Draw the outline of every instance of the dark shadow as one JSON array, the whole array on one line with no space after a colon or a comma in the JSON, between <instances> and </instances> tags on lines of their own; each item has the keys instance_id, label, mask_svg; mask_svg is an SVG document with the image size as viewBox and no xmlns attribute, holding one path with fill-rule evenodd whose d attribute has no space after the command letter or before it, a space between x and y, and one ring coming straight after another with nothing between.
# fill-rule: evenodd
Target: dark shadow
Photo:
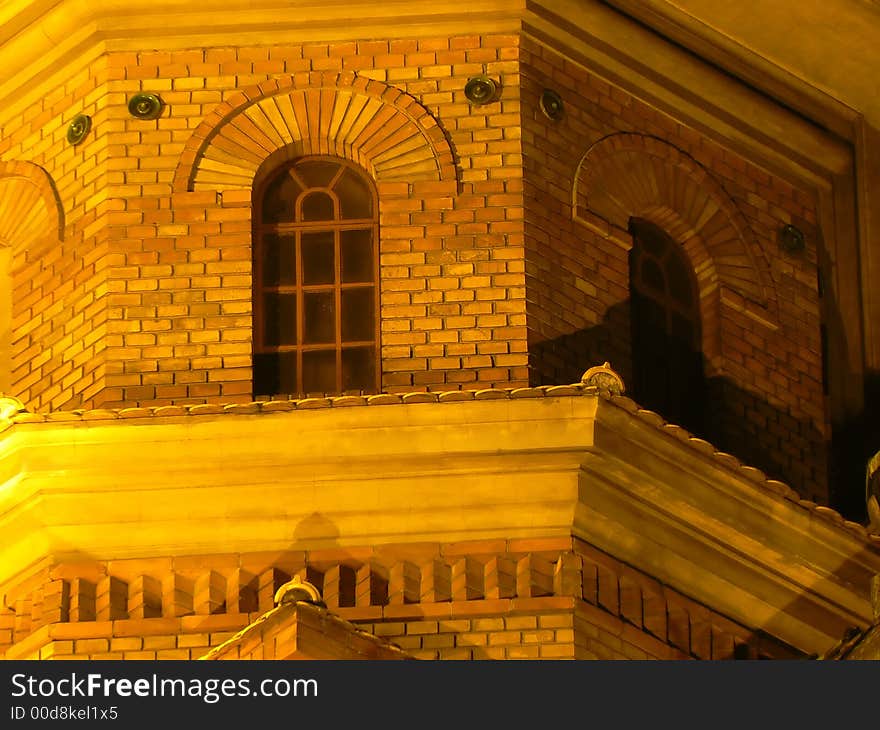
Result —
<instances>
[{"instance_id":1,"label":"dark shadow","mask_svg":"<svg viewBox=\"0 0 880 730\"><path fill-rule=\"evenodd\" d=\"M293 550L300 550L314 548L318 545L323 548L334 547L338 545L339 530L333 521L319 513L315 512L299 521L293 531L293 544L289 547Z\"/></svg>"},{"instance_id":2,"label":"dark shadow","mask_svg":"<svg viewBox=\"0 0 880 730\"><path fill-rule=\"evenodd\" d=\"M824 504L828 502L828 456L830 444L810 421L797 418L726 377L709 377L701 384L695 383L691 393L701 403L687 423L678 422L695 435L710 442L718 449L732 454L748 465L759 468L771 478L785 482L804 497ZM556 385L577 382L588 367L607 361L622 377L627 387L627 395L644 407L653 409L650 404L640 400L631 354L630 300L610 308L599 325L542 341L532 338L529 344L530 381L532 385ZM670 413L659 413L670 422L677 422ZM862 474L860 492L863 503L864 478ZM703 362L704 372L709 372L708 364ZM864 460L856 462L864 469ZM839 489L830 493L839 494L843 490Z\"/></svg>"},{"instance_id":3,"label":"dark shadow","mask_svg":"<svg viewBox=\"0 0 880 730\"><path fill-rule=\"evenodd\" d=\"M870 370L865 377L865 400L862 412L840 423L833 424L833 433L830 468L832 493L832 505L848 519L860 522L867 521L865 486L865 473L867 462L880 448L880 419L877 415L880 411L880 373Z\"/></svg>"}]
</instances>

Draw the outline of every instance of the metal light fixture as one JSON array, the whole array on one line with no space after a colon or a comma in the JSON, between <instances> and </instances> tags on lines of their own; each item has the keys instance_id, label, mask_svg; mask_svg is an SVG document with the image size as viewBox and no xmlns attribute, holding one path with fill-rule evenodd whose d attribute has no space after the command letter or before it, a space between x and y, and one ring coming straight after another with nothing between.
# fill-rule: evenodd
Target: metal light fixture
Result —
<instances>
[{"instance_id":1,"label":"metal light fixture","mask_svg":"<svg viewBox=\"0 0 880 730\"><path fill-rule=\"evenodd\" d=\"M779 238L779 243L782 249L788 253L797 253L805 249L805 238L803 232L792 224L787 224L780 229Z\"/></svg>"},{"instance_id":2,"label":"metal light fixture","mask_svg":"<svg viewBox=\"0 0 880 730\"><path fill-rule=\"evenodd\" d=\"M492 79L484 75L470 78L464 89L466 98L474 105L484 105L492 102L496 100L499 89L498 84Z\"/></svg>"},{"instance_id":3,"label":"metal light fixture","mask_svg":"<svg viewBox=\"0 0 880 730\"><path fill-rule=\"evenodd\" d=\"M310 603L315 605L324 606L320 592L312 583L304 581L298 576L294 576L294 578L281 586L276 592L274 598L274 602L276 606L294 604L298 602L303 602Z\"/></svg>"},{"instance_id":4,"label":"metal light fixture","mask_svg":"<svg viewBox=\"0 0 880 730\"><path fill-rule=\"evenodd\" d=\"M563 116L564 110L563 102L561 96L556 92L549 89L545 89L540 98L540 107L542 112L550 119L557 122Z\"/></svg>"},{"instance_id":5,"label":"metal light fixture","mask_svg":"<svg viewBox=\"0 0 880 730\"><path fill-rule=\"evenodd\" d=\"M91 117L84 114L78 114L70 123L67 130L67 140L72 146L81 143L91 129Z\"/></svg>"},{"instance_id":6,"label":"metal light fixture","mask_svg":"<svg viewBox=\"0 0 880 730\"><path fill-rule=\"evenodd\" d=\"M142 120L152 120L157 118L161 115L163 108L163 104L160 98L157 94L149 93L138 93L131 97L128 104L128 108L129 112L134 118Z\"/></svg>"}]
</instances>

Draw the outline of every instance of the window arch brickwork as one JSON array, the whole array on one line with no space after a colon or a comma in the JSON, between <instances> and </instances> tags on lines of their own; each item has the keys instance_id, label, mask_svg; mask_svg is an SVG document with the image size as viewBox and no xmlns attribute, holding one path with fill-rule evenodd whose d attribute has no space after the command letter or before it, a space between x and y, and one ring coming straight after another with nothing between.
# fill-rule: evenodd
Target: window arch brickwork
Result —
<instances>
[{"instance_id":1,"label":"window arch brickwork","mask_svg":"<svg viewBox=\"0 0 880 730\"><path fill-rule=\"evenodd\" d=\"M444 132L432 115L414 97L384 83L347 73L338 74L314 72L295 77L274 79L235 94L205 117L185 147L175 172L173 188L176 192L246 188L250 186L258 169L269 155L284 149L291 159L305 155L334 155L353 159L379 181L433 182L458 180L452 150Z\"/></svg>"},{"instance_id":2,"label":"window arch brickwork","mask_svg":"<svg viewBox=\"0 0 880 730\"><path fill-rule=\"evenodd\" d=\"M692 260L702 290L712 289L712 306L717 308L722 303L744 312L772 329L778 326L777 299L767 259L752 235L749 225L721 187L696 161L667 142L647 135L621 133L602 138L585 153L576 170L573 191L573 215L576 220L628 250L631 244L628 228L630 217L647 218L658 224L675 239L684 243L697 238L708 256Z\"/></svg>"},{"instance_id":3,"label":"window arch brickwork","mask_svg":"<svg viewBox=\"0 0 880 730\"><path fill-rule=\"evenodd\" d=\"M24 161L0 162L0 392L23 397L28 403L39 402L39 392L47 387L45 373L31 366L30 360L46 352L42 336L33 334L43 322L42 311L49 303L34 306L34 281L41 270L40 259L63 239L64 216L57 190L51 176L40 166ZM23 321L25 334L20 336L13 329L13 321Z\"/></svg>"}]
</instances>

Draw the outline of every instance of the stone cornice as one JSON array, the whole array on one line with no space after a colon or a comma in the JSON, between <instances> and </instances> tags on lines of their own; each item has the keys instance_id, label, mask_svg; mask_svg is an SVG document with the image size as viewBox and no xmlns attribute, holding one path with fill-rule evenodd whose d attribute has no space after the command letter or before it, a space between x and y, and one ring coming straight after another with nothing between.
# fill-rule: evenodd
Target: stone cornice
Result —
<instances>
[{"instance_id":1,"label":"stone cornice","mask_svg":"<svg viewBox=\"0 0 880 730\"><path fill-rule=\"evenodd\" d=\"M690 583L689 594L703 603L717 607L736 621L753 622L789 642L797 636L810 635L809 645L821 648L852 625L864 625L871 619L864 598L879 556L876 548L857 538L854 532L835 529L830 520L836 513L814 505L812 513L789 510L786 498L764 489L757 493L744 489L731 474L720 475L709 461L719 458L704 441L708 459L675 457L675 448L640 425L609 412L604 419L600 410L595 436L596 450L586 459L573 534L629 563L636 564L661 581L681 585L684 575Z\"/></svg>"},{"instance_id":2,"label":"stone cornice","mask_svg":"<svg viewBox=\"0 0 880 730\"><path fill-rule=\"evenodd\" d=\"M639 421L687 446L705 462L726 467L760 486L763 494L781 496L831 525L841 527L858 538L868 538L880 547L880 536L871 536L863 525L846 520L834 510L803 499L786 484L766 477L760 470L742 463L732 455L719 451L712 445L674 424L667 423L656 413L643 409L626 396L599 396L596 388L573 383L569 385L506 389L496 389L332 397L225 404L207 404L58 411L47 413L30 413L14 398L0 399L0 406L7 405L0 413L0 433L15 426L26 433L37 424L46 424L38 428L50 428L50 425L96 424L113 420L134 425L181 423L178 419L185 417L247 416L276 414L294 411L335 410L367 406L412 405L434 403L445 404L504 400L515 401L530 399L585 396L592 399L600 397L624 411L635 415ZM667 438L659 443L671 443Z\"/></svg>"},{"instance_id":3,"label":"stone cornice","mask_svg":"<svg viewBox=\"0 0 880 730\"><path fill-rule=\"evenodd\" d=\"M794 69L788 69L774 63L756 49L747 46L713 27L711 18L699 18L686 12L666 0L602 0L608 5L637 20L666 38L691 50L701 57L741 79L747 84L779 100L848 140L854 140L861 111L811 83ZM838 5L851 4L838 0Z\"/></svg>"},{"instance_id":4,"label":"stone cornice","mask_svg":"<svg viewBox=\"0 0 880 730\"><path fill-rule=\"evenodd\" d=\"M797 499L791 490L621 397L606 398L580 386L512 390L379 396L256 404L80 412L46 416L16 415L0 441L0 527L5 535L0 554L0 585L23 576L22 567L86 556L100 560L142 557L490 539L578 537L738 621L766 626L785 642L822 649L840 637L842 626L867 624L871 615L867 594L870 577L880 571L880 548L862 526L845 522L835 512Z\"/></svg>"},{"instance_id":5,"label":"stone cornice","mask_svg":"<svg viewBox=\"0 0 880 730\"><path fill-rule=\"evenodd\" d=\"M864 113L876 126L878 109L872 81L857 71L877 65L878 9L860 0L835 0L817 5L794 8L757 2L741 4L755 10L751 13L743 7L720 8L703 0L602 0L617 9L759 89L849 139L854 139L854 122Z\"/></svg>"},{"instance_id":6,"label":"stone cornice","mask_svg":"<svg viewBox=\"0 0 880 730\"><path fill-rule=\"evenodd\" d=\"M5 70L0 88L0 126L9 114L42 96L42 83L63 71L62 80L84 67L105 51L156 49L161 50L228 46L233 36L237 45L265 45L425 35L434 36L488 32L516 32L520 27L525 0L478 0L468 3L414 1L378 3L362 0L332 0L322 3L307 3L288 0L234 0L228 3L211 0L196 5L178 0L134 0L129 3L107 0L86 4L57 0L38 4L15 2L3 12L9 31L0 35L0 60Z\"/></svg>"},{"instance_id":7,"label":"stone cornice","mask_svg":"<svg viewBox=\"0 0 880 730\"><path fill-rule=\"evenodd\" d=\"M687 115L694 124L743 146L765 136L763 154L779 156L774 164L788 167L795 158L802 169L788 171L802 178L820 171L818 183L827 170L843 171L849 163L850 153L816 128L686 52L680 50L601 3L576 0L477 0L463 8L460 3L415 1L378 4L356 0L308 4L279 0L185 3L180 0L118 2L101 0L85 5L66 0L54 0L38 4L18 2L5 11L7 33L0 36L0 59L6 80L0 84L0 124L42 95L45 82L54 75L61 81L107 51L226 46L233 31L238 45L484 33L514 33L522 30L608 76L648 95L648 100ZM742 125L751 127L744 136Z\"/></svg>"}]
</instances>

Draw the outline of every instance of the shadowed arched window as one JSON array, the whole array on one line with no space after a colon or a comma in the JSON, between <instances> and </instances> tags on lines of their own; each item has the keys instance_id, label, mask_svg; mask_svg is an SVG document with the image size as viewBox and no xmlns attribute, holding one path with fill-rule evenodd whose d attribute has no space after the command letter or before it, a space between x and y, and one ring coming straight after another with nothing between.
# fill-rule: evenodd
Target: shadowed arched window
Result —
<instances>
[{"instance_id":1,"label":"shadowed arched window","mask_svg":"<svg viewBox=\"0 0 880 730\"><path fill-rule=\"evenodd\" d=\"M634 245L630 253L630 275L633 375L633 397L639 404L660 414L667 420L696 433L702 432L705 392L702 357L698 286L694 272L681 246L659 227L643 219L634 218L629 222Z\"/></svg>"},{"instance_id":2,"label":"shadowed arched window","mask_svg":"<svg viewBox=\"0 0 880 730\"><path fill-rule=\"evenodd\" d=\"M254 395L302 395L312 393L376 392L378 388L378 218L376 192L371 181L361 168L339 157L305 157L277 168L255 187L253 229L254 255Z\"/></svg>"}]
</instances>

